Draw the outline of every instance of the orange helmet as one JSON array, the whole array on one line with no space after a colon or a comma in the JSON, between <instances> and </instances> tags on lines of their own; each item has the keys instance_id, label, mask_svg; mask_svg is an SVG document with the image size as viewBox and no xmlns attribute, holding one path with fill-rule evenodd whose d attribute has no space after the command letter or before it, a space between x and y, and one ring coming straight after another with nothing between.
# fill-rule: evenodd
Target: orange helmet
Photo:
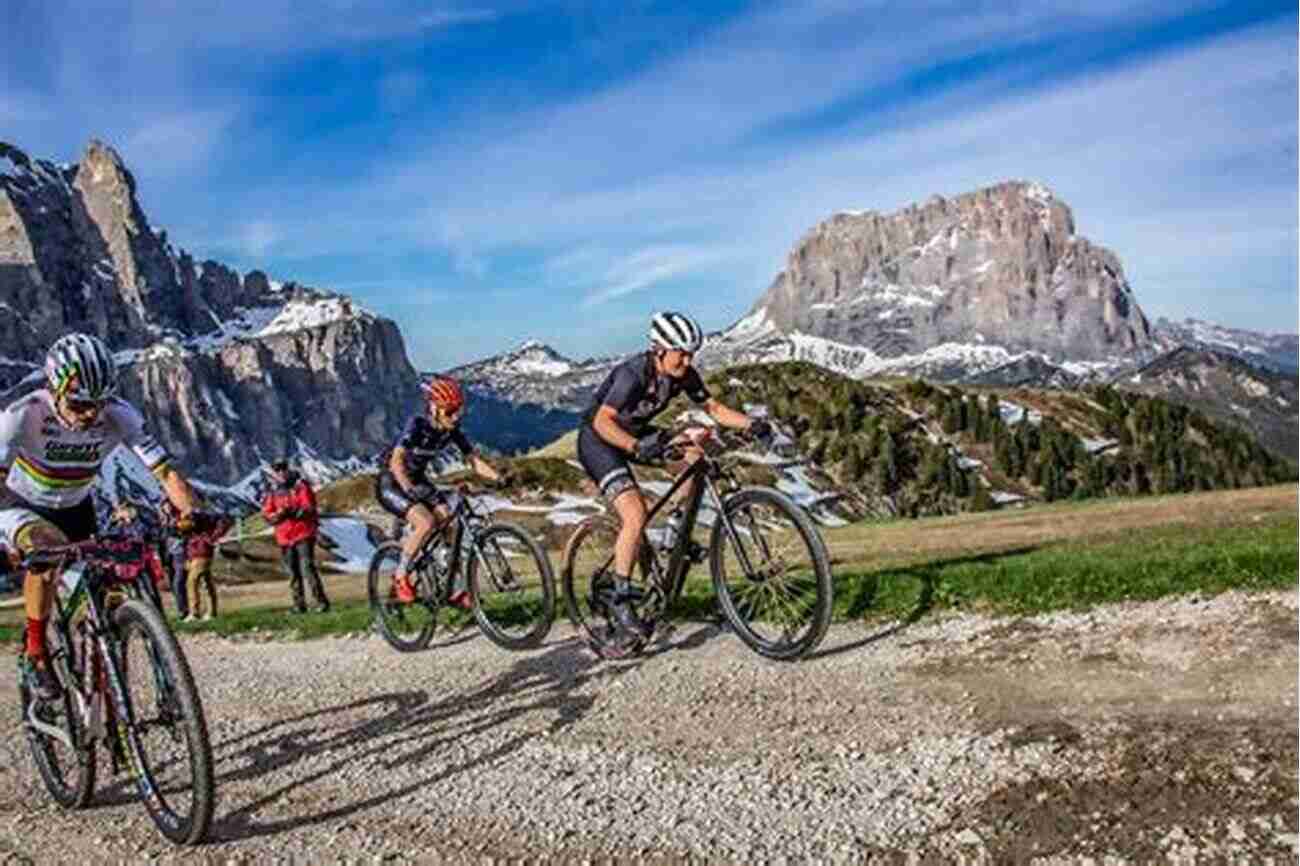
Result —
<instances>
[{"instance_id":1,"label":"orange helmet","mask_svg":"<svg viewBox=\"0 0 1300 866\"><path fill-rule=\"evenodd\" d=\"M450 412L454 412L462 408L465 402L463 391L458 383L453 379L445 377L435 377L423 385L423 389L430 403L437 407Z\"/></svg>"}]
</instances>

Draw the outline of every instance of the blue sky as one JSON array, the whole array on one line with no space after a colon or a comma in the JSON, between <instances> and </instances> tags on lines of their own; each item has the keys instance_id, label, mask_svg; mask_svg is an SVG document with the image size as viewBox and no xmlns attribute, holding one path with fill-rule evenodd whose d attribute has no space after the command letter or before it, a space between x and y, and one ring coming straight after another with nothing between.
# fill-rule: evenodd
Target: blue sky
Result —
<instances>
[{"instance_id":1,"label":"blue sky","mask_svg":"<svg viewBox=\"0 0 1300 866\"><path fill-rule=\"evenodd\" d=\"M1073 208L1079 233L1117 252L1148 316L1194 317L1263 331L1297 330L1297 11L1294 3L1117 0L1022 2L620 2L252 0L8 0L0 46L0 137L39 157L76 161L92 135L113 143L133 170L150 220L196 256L348 293L401 325L413 362L428 369L470 360L536 337L575 357L635 348L654 308L686 308L709 329L725 327L749 310L803 232L838 209L892 210L935 194L954 195L1013 177L1043 181Z\"/></svg>"}]
</instances>

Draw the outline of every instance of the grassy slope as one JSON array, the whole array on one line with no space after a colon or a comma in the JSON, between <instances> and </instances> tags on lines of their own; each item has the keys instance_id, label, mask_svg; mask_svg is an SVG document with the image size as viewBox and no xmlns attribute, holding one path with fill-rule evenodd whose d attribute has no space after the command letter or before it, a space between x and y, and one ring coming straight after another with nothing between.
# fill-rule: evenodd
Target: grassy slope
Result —
<instances>
[{"instance_id":1,"label":"grassy slope","mask_svg":"<svg viewBox=\"0 0 1300 866\"><path fill-rule=\"evenodd\" d=\"M1226 590L1294 587L1297 583L1297 490L1293 484L1265 488L1187 495L1100 500L1058 504L1021 511L985 513L878 524L861 524L825 532L836 574L836 619L844 620L911 619L944 609L970 609L1014 615L1195 592L1211 594ZM216 622L181 628L230 634L257 630L299 637L365 631L371 618L361 598L360 577L346 577L351 592L341 593L334 612L327 616L290 617L284 600L270 604L265 594L231 595L226 612ZM698 566L692 573L680 616L706 616L714 606L706 568ZM19 620L8 610L0 639L16 640ZM282 578L278 592L287 600Z\"/></svg>"}]
</instances>

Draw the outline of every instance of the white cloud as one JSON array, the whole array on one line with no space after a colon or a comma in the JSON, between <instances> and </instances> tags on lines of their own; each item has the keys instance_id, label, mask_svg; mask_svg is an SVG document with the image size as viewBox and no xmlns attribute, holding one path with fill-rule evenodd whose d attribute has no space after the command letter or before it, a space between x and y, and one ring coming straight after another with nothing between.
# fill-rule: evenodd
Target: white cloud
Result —
<instances>
[{"instance_id":1,"label":"white cloud","mask_svg":"<svg viewBox=\"0 0 1300 866\"><path fill-rule=\"evenodd\" d=\"M238 239L240 248L246 256L261 259L282 239L282 230L273 222L266 219L256 219L245 222L240 226Z\"/></svg>"},{"instance_id":2,"label":"white cloud","mask_svg":"<svg viewBox=\"0 0 1300 866\"><path fill-rule=\"evenodd\" d=\"M635 293L680 276L714 266L735 251L722 246L696 246L684 244L665 244L639 249L608 263L598 278L596 287L585 296L583 306L589 307Z\"/></svg>"},{"instance_id":3,"label":"white cloud","mask_svg":"<svg viewBox=\"0 0 1300 866\"><path fill-rule=\"evenodd\" d=\"M237 114L232 108L192 111L156 116L127 136L119 149L129 165L146 166L153 176L174 175L189 171L206 162Z\"/></svg>"}]
</instances>

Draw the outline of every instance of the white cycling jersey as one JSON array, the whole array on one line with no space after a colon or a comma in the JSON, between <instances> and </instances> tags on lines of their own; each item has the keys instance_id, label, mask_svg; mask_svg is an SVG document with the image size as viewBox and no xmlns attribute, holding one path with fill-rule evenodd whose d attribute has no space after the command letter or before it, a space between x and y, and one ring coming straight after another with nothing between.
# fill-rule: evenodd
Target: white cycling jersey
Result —
<instances>
[{"instance_id":1,"label":"white cycling jersey","mask_svg":"<svg viewBox=\"0 0 1300 866\"><path fill-rule=\"evenodd\" d=\"M116 446L124 445L153 472L170 458L166 450L145 431L143 417L131 404L116 398L108 402L95 424L85 430L75 430L64 425L56 415L53 398L48 390L40 389L15 402L0 414L0 467L8 467L6 487L28 503L46 508L63 509L78 505L88 496L103 462Z\"/></svg>"}]
</instances>

